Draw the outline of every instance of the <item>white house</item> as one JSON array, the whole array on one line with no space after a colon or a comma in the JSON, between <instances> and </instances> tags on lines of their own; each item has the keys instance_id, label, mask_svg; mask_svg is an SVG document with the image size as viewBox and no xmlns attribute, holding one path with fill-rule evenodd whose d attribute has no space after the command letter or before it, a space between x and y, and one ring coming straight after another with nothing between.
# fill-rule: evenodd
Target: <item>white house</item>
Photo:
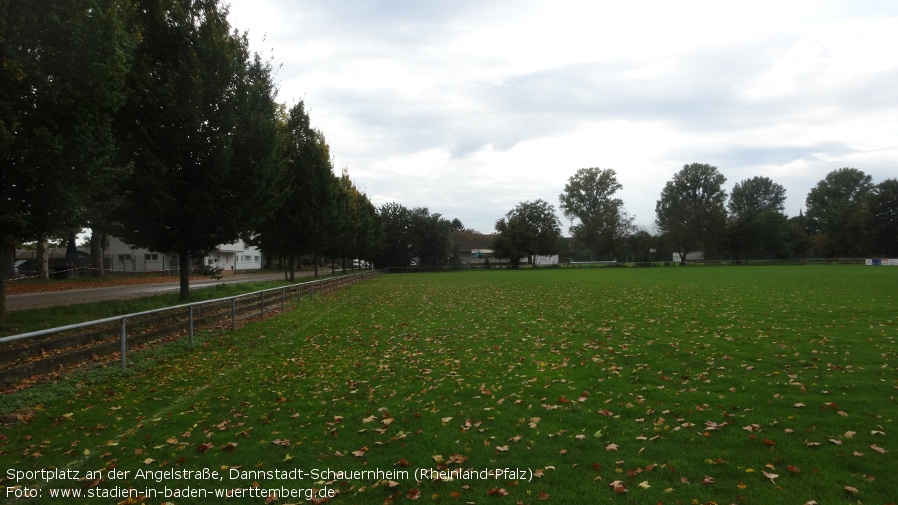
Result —
<instances>
[{"instance_id":1,"label":"white house","mask_svg":"<svg viewBox=\"0 0 898 505\"><path fill-rule=\"evenodd\" d=\"M178 254L173 252L158 252L132 246L125 243L116 237L109 237L109 245L106 249L104 259L110 271L130 271L135 272L175 270L179 268L178 259ZM196 260L205 265L219 266L226 272L233 272L241 270L257 270L262 268L262 253L258 248L247 245L241 239L234 243L219 245L205 256Z\"/></svg>"},{"instance_id":2,"label":"white house","mask_svg":"<svg viewBox=\"0 0 898 505\"><path fill-rule=\"evenodd\" d=\"M695 261L704 261L704 254L701 250L696 252L687 252L685 260L686 262ZM682 262L680 253L674 252L672 256L672 261L676 263Z\"/></svg>"}]
</instances>

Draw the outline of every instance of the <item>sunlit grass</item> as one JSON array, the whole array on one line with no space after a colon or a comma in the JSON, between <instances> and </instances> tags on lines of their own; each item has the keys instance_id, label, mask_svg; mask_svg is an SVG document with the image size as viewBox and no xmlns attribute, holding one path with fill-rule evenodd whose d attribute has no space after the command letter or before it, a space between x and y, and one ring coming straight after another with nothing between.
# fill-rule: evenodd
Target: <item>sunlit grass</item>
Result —
<instances>
[{"instance_id":1,"label":"sunlit grass","mask_svg":"<svg viewBox=\"0 0 898 505\"><path fill-rule=\"evenodd\" d=\"M160 488L165 484L133 478L135 470L204 469L238 473L237 480L168 482L169 486L231 489L252 487L327 488L339 491L340 504L415 500L433 503L597 503L889 503L895 500L895 436L897 268L827 267L780 267L502 271L386 276L309 303L284 316L249 325L236 332L204 332L195 348L171 347L140 358L125 376L111 370L72 381L70 399L32 407L30 423L7 427L0 442L0 467L21 469L60 468L129 470L132 478L80 483L76 486ZM335 478L292 480L241 478L241 470L407 470L411 478ZM490 471L489 479L416 480L413 473L418 469ZM210 499L146 499L146 503L209 503ZM495 469L522 469L521 475L495 477ZM64 487L73 483L53 482L41 488Z\"/></svg>"}]
</instances>

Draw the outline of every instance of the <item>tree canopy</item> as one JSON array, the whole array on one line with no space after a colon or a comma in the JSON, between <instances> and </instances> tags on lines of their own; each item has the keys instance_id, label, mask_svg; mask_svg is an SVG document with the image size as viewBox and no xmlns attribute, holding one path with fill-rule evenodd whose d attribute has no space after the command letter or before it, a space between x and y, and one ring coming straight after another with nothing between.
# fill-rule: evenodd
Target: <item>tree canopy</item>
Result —
<instances>
[{"instance_id":1,"label":"tree canopy","mask_svg":"<svg viewBox=\"0 0 898 505\"><path fill-rule=\"evenodd\" d=\"M613 258L625 238L634 231L633 218L625 213L623 200L614 196L623 186L617 181L616 172L612 169L590 168L582 168L569 178L563 192L559 196L561 210L568 219L580 221L569 227L574 239L579 245L596 253L609 252Z\"/></svg>"},{"instance_id":2,"label":"tree canopy","mask_svg":"<svg viewBox=\"0 0 898 505\"><path fill-rule=\"evenodd\" d=\"M519 204L496 222L495 227L496 235L493 240L492 247L495 257L506 258L515 266L519 266L521 258L528 258L532 263L532 256L539 255L550 255L558 253L561 243L561 225L553 206L541 199L533 201L526 201Z\"/></svg>"},{"instance_id":3,"label":"tree canopy","mask_svg":"<svg viewBox=\"0 0 898 505\"><path fill-rule=\"evenodd\" d=\"M36 2L29 0L4 0L0 6L0 162L2 166L0 193L0 258L4 266L0 274L0 283L7 277L13 248L20 242L44 239L50 236L67 236L82 223L84 210L108 175L115 170L110 159L114 147L112 116L123 103L123 92L137 35L128 22L132 5L127 1L75 0L63 2ZM5 316L5 286L0 286L0 320Z\"/></svg>"},{"instance_id":4,"label":"tree canopy","mask_svg":"<svg viewBox=\"0 0 898 505\"><path fill-rule=\"evenodd\" d=\"M890 178L881 182L874 187L866 203L866 211L864 219L864 230L870 242L869 247L873 254L892 257L898 256L898 179Z\"/></svg>"},{"instance_id":5,"label":"tree canopy","mask_svg":"<svg viewBox=\"0 0 898 505\"><path fill-rule=\"evenodd\" d=\"M706 251L717 246L725 227L726 219L726 210L724 206L726 195L723 185L727 179L713 165L694 163L685 166L666 183L656 204L656 223L659 229L668 236L683 260L689 251Z\"/></svg>"},{"instance_id":6,"label":"tree canopy","mask_svg":"<svg viewBox=\"0 0 898 505\"><path fill-rule=\"evenodd\" d=\"M136 50L126 103L117 120L123 146L134 169L121 185L125 197L117 215L117 234L129 244L159 251L176 251L179 256L182 299L189 296L190 257L252 233L263 216L277 203L281 167L277 157L277 106L274 100L276 90L267 64L249 54L247 38L232 32L223 7L215 0L197 0L190 2L163 0L141 4L137 17L143 38Z\"/></svg>"},{"instance_id":7,"label":"tree canopy","mask_svg":"<svg viewBox=\"0 0 898 505\"><path fill-rule=\"evenodd\" d=\"M737 218L748 213L760 214L766 212L784 213L786 193L784 187L767 177L756 176L736 183L732 191L727 205L730 215Z\"/></svg>"},{"instance_id":8,"label":"tree canopy","mask_svg":"<svg viewBox=\"0 0 898 505\"><path fill-rule=\"evenodd\" d=\"M736 183L730 195L728 206L729 212L728 233L731 252L737 256L755 259L760 258L783 258L791 254L788 218L783 212L786 195L784 187L768 178L756 176Z\"/></svg>"},{"instance_id":9,"label":"tree canopy","mask_svg":"<svg viewBox=\"0 0 898 505\"><path fill-rule=\"evenodd\" d=\"M806 199L806 216L808 227L817 248L823 255L831 257L858 254L866 250L863 229L863 214L865 200L873 188L872 177L855 168L844 167L830 172L810 190Z\"/></svg>"}]
</instances>

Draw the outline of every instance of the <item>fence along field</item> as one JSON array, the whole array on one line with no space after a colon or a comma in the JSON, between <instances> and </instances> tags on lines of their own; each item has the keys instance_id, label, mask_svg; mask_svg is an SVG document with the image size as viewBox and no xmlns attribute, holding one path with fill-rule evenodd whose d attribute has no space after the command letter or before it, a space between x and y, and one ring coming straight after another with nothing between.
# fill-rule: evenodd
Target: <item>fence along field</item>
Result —
<instances>
[{"instance_id":1,"label":"fence along field","mask_svg":"<svg viewBox=\"0 0 898 505\"><path fill-rule=\"evenodd\" d=\"M47 376L69 373L74 367L103 365L116 356L123 371L127 367L127 349L151 345L161 340L176 340L185 336L192 347L195 328L205 325L220 325L234 329L238 320L253 317L265 318L267 312L286 309L301 300L304 292L306 296L324 295L379 275L382 271L368 271L358 273L315 280L226 297L124 314L19 334L0 337L0 391L22 387Z\"/></svg>"},{"instance_id":2,"label":"fence along field","mask_svg":"<svg viewBox=\"0 0 898 505\"><path fill-rule=\"evenodd\" d=\"M130 490L152 496L146 502L205 503L199 493L224 493L278 503L377 503L421 500L438 503L809 503L894 503L898 480L895 475L896 293L898 270L842 266L506 271L383 276L301 306L287 314L230 331L198 331L196 347L169 354L131 372L79 377L68 399L31 408L28 420L5 427L0 447L0 466L24 472L53 468L80 470L82 480L5 479L4 486L35 489L43 494L32 503L50 503L49 490L79 489L109 495ZM203 478L203 471L218 472L220 480Z\"/></svg>"}]
</instances>

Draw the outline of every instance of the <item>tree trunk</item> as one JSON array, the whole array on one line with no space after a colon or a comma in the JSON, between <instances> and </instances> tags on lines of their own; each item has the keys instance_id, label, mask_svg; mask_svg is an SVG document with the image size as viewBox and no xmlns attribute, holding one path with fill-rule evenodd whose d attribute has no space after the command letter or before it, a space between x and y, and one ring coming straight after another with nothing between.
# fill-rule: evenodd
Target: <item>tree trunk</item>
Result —
<instances>
[{"instance_id":1,"label":"tree trunk","mask_svg":"<svg viewBox=\"0 0 898 505\"><path fill-rule=\"evenodd\" d=\"M13 273L13 265L15 261L15 246L5 238L0 241L0 329L6 329L6 279L12 277Z\"/></svg>"},{"instance_id":2,"label":"tree trunk","mask_svg":"<svg viewBox=\"0 0 898 505\"><path fill-rule=\"evenodd\" d=\"M318 267L319 259L318 254L316 251L313 256L314 268L314 277L317 278L319 274L319 270Z\"/></svg>"},{"instance_id":3,"label":"tree trunk","mask_svg":"<svg viewBox=\"0 0 898 505\"><path fill-rule=\"evenodd\" d=\"M189 251L183 249L179 251L179 260L180 270L179 274L180 284L180 299L185 300L189 299L189 281L192 265L190 265L190 256Z\"/></svg>"},{"instance_id":4,"label":"tree trunk","mask_svg":"<svg viewBox=\"0 0 898 505\"><path fill-rule=\"evenodd\" d=\"M43 279L49 279L49 268L48 264L49 258L49 246L47 238L40 238L37 242L36 254L37 272L38 278Z\"/></svg>"},{"instance_id":5,"label":"tree trunk","mask_svg":"<svg viewBox=\"0 0 898 505\"><path fill-rule=\"evenodd\" d=\"M104 276L104 244L106 237L106 233L93 229L90 241L90 253L93 277L100 277Z\"/></svg>"},{"instance_id":6,"label":"tree trunk","mask_svg":"<svg viewBox=\"0 0 898 505\"><path fill-rule=\"evenodd\" d=\"M290 253L289 258L289 282L295 282L295 265L296 261L295 257L295 253Z\"/></svg>"}]
</instances>

